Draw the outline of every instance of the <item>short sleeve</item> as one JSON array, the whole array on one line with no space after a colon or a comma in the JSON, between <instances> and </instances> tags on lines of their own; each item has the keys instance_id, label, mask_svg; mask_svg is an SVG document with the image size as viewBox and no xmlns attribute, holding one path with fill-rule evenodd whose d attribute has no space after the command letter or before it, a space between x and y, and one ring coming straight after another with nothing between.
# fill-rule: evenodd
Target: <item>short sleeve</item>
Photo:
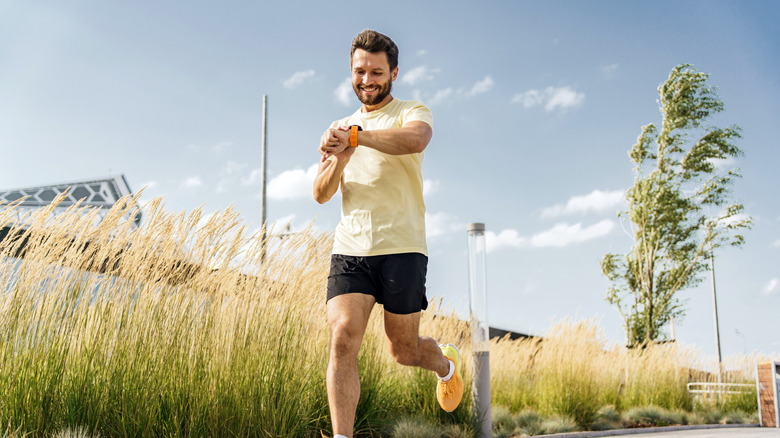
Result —
<instances>
[{"instance_id":1,"label":"short sleeve","mask_svg":"<svg viewBox=\"0 0 780 438\"><path fill-rule=\"evenodd\" d=\"M433 117L430 109L421 102L417 101L408 101L408 107L403 110L402 115L402 126L413 121L419 121L427 123L429 126L433 127Z\"/></svg>"}]
</instances>

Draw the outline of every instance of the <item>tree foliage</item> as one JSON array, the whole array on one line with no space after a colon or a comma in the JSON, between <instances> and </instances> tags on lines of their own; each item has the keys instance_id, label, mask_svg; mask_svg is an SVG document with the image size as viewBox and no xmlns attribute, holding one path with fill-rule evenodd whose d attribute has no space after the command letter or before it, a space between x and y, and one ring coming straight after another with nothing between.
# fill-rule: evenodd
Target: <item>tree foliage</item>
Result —
<instances>
[{"instance_id":1,"label":"tree foliage","mask_svg":"<svg viewBox=\"0 0 780 438\"><path fill-rule=\"evenodd\" d=\"M626 255L606 254L601 262L602 271L611 283L606 296L607 301L616 306L624 320L629 345L642 344L660 339L670 316L682 316L684 311L677 292L701 282L701 273L708 269L706 262L716 248L725 245L740 246L745 242L741 232L750 227L750 218L743 213L743 204L732 203L730 190L735 179L740 177L738 170L724 170L728 160L745 154L733 143L741 137L739 126L723 128L704 124L725 108L715 88L707 84L708 76L687 63L675 67L659 89L662 123L660 130L653 124L644 125L636 143L629 152L636 180L626 195L628 210L620 213L620 217L629 224L634 245Z\"/></svg>"}]
</instances>

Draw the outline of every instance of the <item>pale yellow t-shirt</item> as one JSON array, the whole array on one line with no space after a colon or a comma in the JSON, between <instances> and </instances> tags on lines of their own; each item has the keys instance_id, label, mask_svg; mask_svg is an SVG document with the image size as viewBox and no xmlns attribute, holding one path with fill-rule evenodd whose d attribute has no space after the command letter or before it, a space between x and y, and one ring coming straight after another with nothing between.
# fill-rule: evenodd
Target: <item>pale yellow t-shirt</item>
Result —
<instances>
[{"instance_id":1,"label":"pale yellow t-shirt","mask_svg":"<svg viewBox=\"0 0 780 438\"><path fill-rule=\"evenodd\" d=\"M427 255L425 228L425 206L423 198L423 180L421 170L424 154L391 155L380 152L368 147L359 146L345 168L340 184L342 195L342 218L336 229L333 253L354 256L371 256L413 252ZM375 130L399 128L412 121L422 121L432 126L432 113L422 102L394 100L380 109L365 114L359 110L350 116L332 123L331 127L357 125L366 130Z\"/></svg>"}]
</instances>

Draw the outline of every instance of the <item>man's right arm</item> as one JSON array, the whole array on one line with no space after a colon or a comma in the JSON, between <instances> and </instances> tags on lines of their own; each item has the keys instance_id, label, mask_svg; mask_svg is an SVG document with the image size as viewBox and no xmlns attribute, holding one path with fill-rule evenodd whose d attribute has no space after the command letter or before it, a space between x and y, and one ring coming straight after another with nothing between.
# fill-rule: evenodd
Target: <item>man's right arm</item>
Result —
<instances>
[{"instance_id":1,"label":"man's right arm","mask_svg":"<svg viewBox=\"0 0 780 438\"><path fill-rule=\"evenodd\" d=\"M345 168L356 148L347 146L334 135L334 129L329 129L322 136L319 150L322 155L317 174L314 181L313 194L314 198L319 204L323 204L329 201L338 190L342 175ZM332 154L326 153L322 148L327 145L329 146L344 147L339 153Z\"/></svg>"},{"instance_id":2,"label":"man's right arm","mask_svg":"<svg viewBox=\"0 0 780 438\"><path fill-rule=\"evenodd\" d=\"M313 195L315 200L320 204L328 202L338 190L344 168L349 161L349 157L339 159L339 155L344 155L346 151L350 155L354 152L354 148L349 148L341 153L324 159L320 162L317 175L314 181Z\"/></svg>"}]
</instances>

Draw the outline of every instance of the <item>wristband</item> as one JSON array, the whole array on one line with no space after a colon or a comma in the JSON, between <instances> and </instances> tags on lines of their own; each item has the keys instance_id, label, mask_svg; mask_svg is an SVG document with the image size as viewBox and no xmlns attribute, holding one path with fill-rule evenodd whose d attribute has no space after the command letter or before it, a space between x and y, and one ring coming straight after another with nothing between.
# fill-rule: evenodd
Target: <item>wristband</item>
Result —
<instances>
[{"instance_id":1,"label":"wristband","mask_svg":"<svg viewBox=\"0 0 780 438\"><path fill-rule=\"evenodd\" d=\"M350 128L350 146L352 147L356 147L358 146L357 139L357 132L362 130L361 126L355 125L351 125Z\"/></svg>"}]
</instances>

